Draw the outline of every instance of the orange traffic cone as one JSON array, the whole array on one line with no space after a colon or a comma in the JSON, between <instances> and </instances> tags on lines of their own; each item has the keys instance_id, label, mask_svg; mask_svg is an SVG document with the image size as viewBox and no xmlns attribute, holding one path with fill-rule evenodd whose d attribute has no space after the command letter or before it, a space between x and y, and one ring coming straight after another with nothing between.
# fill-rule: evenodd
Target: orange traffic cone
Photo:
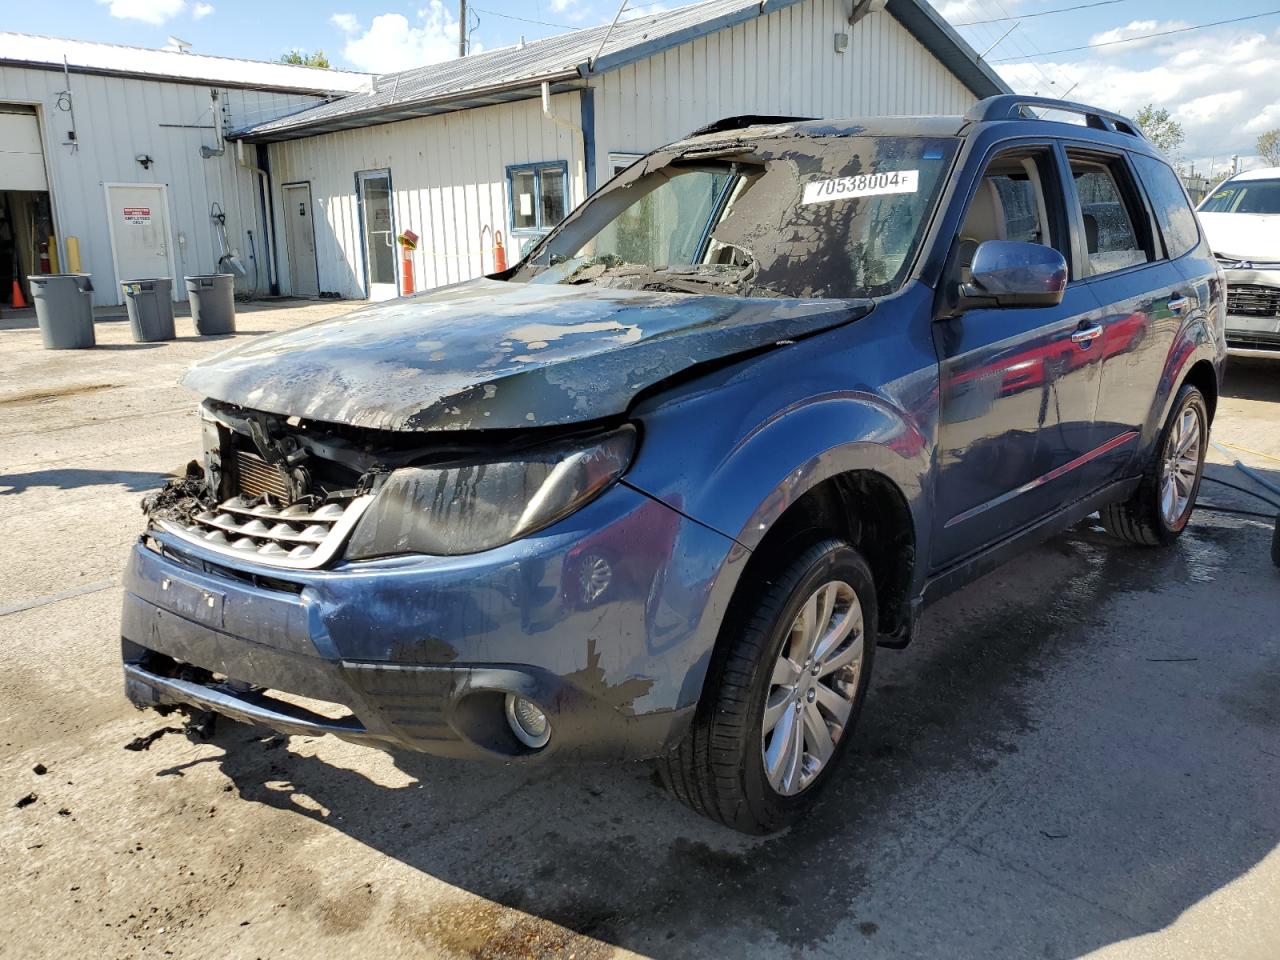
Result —
<instances>
[{"instance_id":1,"label":"orange traffic cone","mask_svg":"<svg viewBox=\"0 0 1280 960\"><path fill-rule=\"evenodd\" d=\"M12 298L11 306L15 309L24 309L27 305L23 296L20 284L18 280L14 279L13 283Z\"/></svg>"}]
</instances>

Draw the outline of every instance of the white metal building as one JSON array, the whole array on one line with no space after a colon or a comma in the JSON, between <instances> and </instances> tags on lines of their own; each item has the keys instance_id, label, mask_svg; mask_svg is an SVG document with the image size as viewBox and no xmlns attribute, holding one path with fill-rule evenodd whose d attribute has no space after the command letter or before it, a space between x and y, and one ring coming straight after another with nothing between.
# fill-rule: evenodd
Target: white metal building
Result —
<instances>
[{"instance_id":1,"label":"white metal building","mask_svg":"<svg viewBox=\"0 0 1280 960\"><path fill-rule=\"evenodd\" d=\"M634 157L719 118L746 114L847 117L871 115L961 113L978 98L1010 90L923 0L710 0L703 3L377 78L374 89L230 133L248 143L268 145L282 289L297 294L333 293L350 298L395 296L403 287L395 236L408 228L423 239L411 260L418 290L470 278L494 270L494 232L502 232L512 256Z\"/></svg>"},{"instance_id":2,"label":"white metal building","mask_svg":"<svg viewBox=\"0 0 1280 960\"><path fill-rule=\"evenodd\" d=\"M185 299L182 275L213 272L225 250L210 212L224 211L227 243L246 269L238 290L267 292L272 284L265 176L258 173L259 152L224 142L224 131L253 125L370 88L372 77L360 74L0 32L0 302L9 302L13 279L41 271L43 255L50 271L80 270L93 274L96 304L119 304L121 280L161 276L175 277L175 297Z\"/></svg>"}]
</instances>

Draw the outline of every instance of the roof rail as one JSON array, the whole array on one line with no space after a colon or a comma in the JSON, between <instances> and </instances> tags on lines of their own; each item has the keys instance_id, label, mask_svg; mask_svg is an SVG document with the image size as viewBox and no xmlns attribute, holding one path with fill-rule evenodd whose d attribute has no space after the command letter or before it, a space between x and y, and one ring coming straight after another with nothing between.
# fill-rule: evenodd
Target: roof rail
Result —
<instances>
[{"instance_id":1,"label":"roof rail","mask_svg":"<svg viewBox=\"0 0 1280 960\"><path fill-rule=\"evenodd\" d=\"M1033 107L1079 114L1085 117L1087 127L1125 134L1142 139L1146 139L1138 124L1119 114L1078 103L1051 98L1013 94L1006 94L986 98L973 105L966 114L966 119L976 122L1027 119L1035 117L1028 115L1027 109Z\"/></svg>"},{"instance_id":2,"label":"roof rail","mask_svg":"<svg viewBox=\"0 0 1280 960\"><path fill-rule=\"evenodd\" d=\"M691 137L745 128L754 125L787 123L808 121L816 119L811 117L760 115L741 115L721 119L694 130L686 136Z\"/></svg>"}]
</instances>

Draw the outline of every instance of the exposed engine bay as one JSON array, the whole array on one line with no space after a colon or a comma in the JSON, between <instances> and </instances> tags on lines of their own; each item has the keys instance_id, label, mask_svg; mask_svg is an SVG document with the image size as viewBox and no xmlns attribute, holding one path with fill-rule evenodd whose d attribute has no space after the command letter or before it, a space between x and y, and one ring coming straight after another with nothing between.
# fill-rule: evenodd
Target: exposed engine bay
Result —
<instances>
[{"instance_id":1,"label":"exposed engine bay","mask_svg":"<svg viewBox=\"0 0 1280 960\"><path fill-rule=\"evenodd\" d=\"M347 556L362 559L412 551L449 555L477 552L549 523L581 498L592 496L624 470L634 444L634 428L624 426L602 435L598 425L582 431L489 432L481 439L459 441L437 435L372 430L259 412L208 399L201 407L204 445L204 463L191 461L185 473L142 501L153 527L215 552L277 566L311 568L327 564L345 545ZM541 512L533 516L529 504L536 502ZM564 481L579 475L584 482Z\"/></svg>"}]
</instances>

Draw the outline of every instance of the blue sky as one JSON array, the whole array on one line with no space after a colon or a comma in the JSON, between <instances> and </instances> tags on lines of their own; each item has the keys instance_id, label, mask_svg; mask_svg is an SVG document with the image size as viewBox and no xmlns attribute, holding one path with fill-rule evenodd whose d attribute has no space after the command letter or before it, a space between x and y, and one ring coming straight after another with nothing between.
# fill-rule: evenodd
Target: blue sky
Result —
<instances>
[{"instance_id":1,"label":"blue sky","mask_svg":"<svg viewBox=\"0 0 1280 960\"><path fill-rule=\"evenodd\" d=\"M932 0L979 53L993 46L987 58L1019 91L1064 95L1130 112L1149 102L1169 108L1187 129L1183 158L1203 170L1213 161L1222 167L1234 152L1250 157L1257 134L1280 123L1280 16L1146 40L1060 53L1054 51L1274 10L1271 0L1251 0L1225 7L1184 0ZM456 0L63 0L59 3L6 3L0 29L147 46L163 46L171 34L193 43L193 52L273 60L287 49L325 50L334 65L383 72L450 57L457 47ZM618 7L615 0L471 0L474 46L487 49L610 20ZM645 11L682 5L682 0L630 0ZM1081 3L1096 4L1069 12L1040 14Z\"/></svg>"}]
</instances>

